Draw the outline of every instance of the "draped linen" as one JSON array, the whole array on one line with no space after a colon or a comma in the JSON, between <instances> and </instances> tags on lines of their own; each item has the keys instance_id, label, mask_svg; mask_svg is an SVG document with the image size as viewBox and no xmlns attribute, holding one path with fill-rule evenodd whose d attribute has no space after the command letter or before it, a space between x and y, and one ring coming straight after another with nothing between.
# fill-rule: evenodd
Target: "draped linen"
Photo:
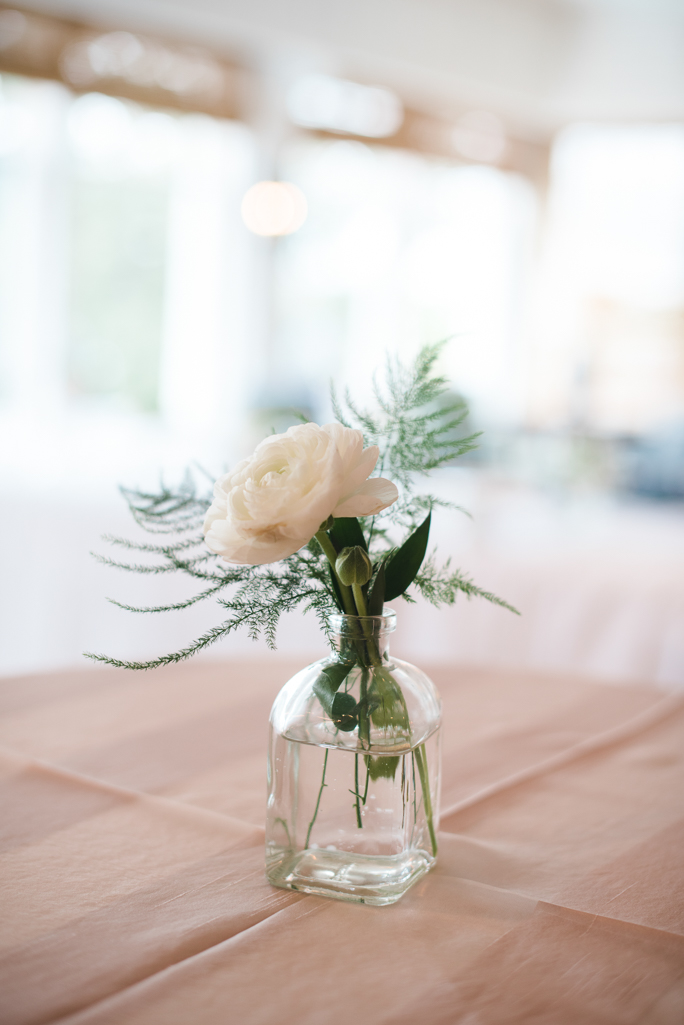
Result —
<instances>
[{"instance_id":1,"label":"draped linen","mask_svg":"<svg viewBox=\"0 0 684 1025\"><path fill-rule=\"evenodd\" d=\"M188 664L144 674L102 670L58 673L0 681L0 1021L5 1025L250 1025L295 1022L307 1025L407 1025L418 1021L436 1025L682 1025L684 1013L684 699L644 686L610 686L575 677L447 666L428 667L444 699L444 773L439 865L397 904L379 909L270 888L263 870L266 723L270 701L296 666L277 656L261 661Z\"/></svg>"}]
</instances>

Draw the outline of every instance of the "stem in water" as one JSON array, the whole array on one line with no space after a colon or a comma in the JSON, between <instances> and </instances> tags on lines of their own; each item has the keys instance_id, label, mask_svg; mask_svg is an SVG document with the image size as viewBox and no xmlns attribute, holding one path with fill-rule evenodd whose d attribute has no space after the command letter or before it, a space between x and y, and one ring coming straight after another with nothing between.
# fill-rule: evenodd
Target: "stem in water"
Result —
<instances>
[{"instance_id":1,"label":"stem in water","mask_svg":"<svg viewBox=\"0 0 684 1025\"><path fill-rule=\"evenodd\" d=\"M305 849L308 849L311 834L318 812L321 800L323 789L326 786L325 779L329 749L326 747L325 752L321 784L315 809L313 816L308 828L305 845Z\"/></svg>"},{"instance_id":2,"label":"stem in water","mask_svg":"<svg viewBox=\"0 0 684 1025\"><path fill-rule=\"evenodd\" d=\"M358 753L355 753L355 803L357 822L358 829L363 827L361 816L359 786L359 757Z\"/></svg>"},{"instance_id":3,"label":"stem in water","mask_svg":"<svg viewBox=\"0 0 684 1025\"><path fill-rule=\"evenodd\" d=\"M437 855L437 841L434 828L432 805L430 791L426 753L424 743L415 749L415 760L417 765L423 794L426 817L432 848L433 857Z\"/></svg>"}]
</instances>

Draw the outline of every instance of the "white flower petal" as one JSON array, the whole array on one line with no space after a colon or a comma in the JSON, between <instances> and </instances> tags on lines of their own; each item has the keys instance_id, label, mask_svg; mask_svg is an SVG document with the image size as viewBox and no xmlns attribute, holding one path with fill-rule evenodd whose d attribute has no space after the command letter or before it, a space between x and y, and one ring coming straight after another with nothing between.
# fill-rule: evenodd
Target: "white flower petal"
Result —
<instances>
[{"instance_id":1,"label":"white flower petal","mask_svg":"<svg viewBox=\"0 0 684 1025\"><path fill-rule=\"evenodd\" d=\"M345 427L338 423L324 424L322 428L332 439L340 456L345 476L357 466L361 458L363 447L363 435L361 431Z\"/></svg>"},{"instance_id":2,"label":"white flower petal","mask_svg":"<svg viewBox=\"0 0 684 1025\"><path fill-rule=\"evenodd\" d=\"M342 486L341 497L342 500L353 493L369 478L375 467L379 454L379 450L377 446L371 446L363 451L356 466L346 473Z\"/></svg>"},{"instance_id":3,"label":"white flower petal","mask_svg":"<svg viewBox=\"0 0 684 1025\"><path fill-rule=\"evenodd\" d=\"M372 478L367 480L352 494L341 500L333 511L333 517L353 517L374 515L386 508L398 499L398 490L392 482L383 478Z\"/></svg>"},{"instance_id":4,"label":"white flower petal","mask_svg":"<svg viewBox=\"0 0 684 1025\"><path fill-rule=\"evenodd\" d=\"M280 536L277 531L267 532L259 536L245 537L236 531L231 523L224 520L214 523L205 536L205 540L208 547L227 561L233 563L253 565L260 565L286 558L307 543L310 538L295 538Z\"/></svg>"}]
</instances>

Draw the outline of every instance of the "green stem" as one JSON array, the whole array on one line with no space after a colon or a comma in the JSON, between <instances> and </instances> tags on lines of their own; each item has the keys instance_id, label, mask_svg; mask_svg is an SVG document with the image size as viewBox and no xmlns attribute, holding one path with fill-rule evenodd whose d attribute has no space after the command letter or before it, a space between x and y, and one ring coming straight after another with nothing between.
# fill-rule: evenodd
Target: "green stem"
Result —
<instances>
[{"instance_id":1,"label":"green stem","mask_svg":"<svg viewBox=\"0 0 684 1025\"><path fill-rule=\"evenodd\" d=\"M359 616L364 617L368 616L367 606L361 585L355 583L351 585L354 599Z\"/></svg>"},{"instance_id":2,"label":"green stem","mask_svg":"<svg viewBox=\"0 0 684 1025\"><path fill-rule=\"evenodd\" d=\"M325 786L325 779L329 749L326 747L325 752L321 784L315 809L314 814L308 828L305 845L305 849L308 849L311 833L316 820L321 800L323 790Z\"/></svg>"},{"instance_id":3,"label":"green stem","mask_svg":"<svg viewBox=\"0 0 684 1025\"><path fill-rule=\"evenodd\" d=\"M423 793L424 802L426 817L432 848L433 857L437 855L437 841L434 828L432 806L428 774L427 759L424 743L415 749L415 758L417 765Z\"/></svg>"},{"instance_id":4,"label":"green stem","mask_svg":"<svg viewBox=\"0 0 684 1025\"><path fill-rule=\"evenodd\" d=\"M337 552L328 534L325 530L319 530L315 536L330 564L337 580L341 593L346 614L353 616L357 614L352 595L352 591L349 586L342 584L336 571Z\"/></svg>"},{"instance_id":5,"label":"green stem","mask_svg":"<svg viewBox=\"0 0 684 1025\"><path fill-rule=\"evenodd\" d=\"M415 761L414 752L412 752L412 772L413 794L414 825L415 828L417 820L417 813L416 790L415 765Z\"/></svg>"},{"instance_id":6,"label":"green stem","mask_svg":"<svg viewBox=\"0 0 684 1025\"><path fill-rule=\"evenodd\" d=\"M277 823L281 823L286 833L288 846L290 848L292 847L292 843L288 826L287 821L283 818L277 818L275 821L276 825Z\"/></svg>"},{"instance_id":7,"label":"green stem","mask_svg":"<svg viewBox=\"0 0 684 1025\"><path fill-rule=\"evenodd\" d=\"M372 664L378 666L382 665L382 658L376 643L373 637L373 629L370 623L367 621L369 617L365 597L361 585L356 584L352 584L351 588L358 616L360 620L362 630L365 637L366 648L368 653L368 661Z\"/></svg>"},{"instance_id":8,"label":"green stem","mask_svg":"<svg viewBox=\"0 0 684 1025\"><path fill-rule=\"evenodd\" d=\"M355 803L358 828L362 828L363 825L361 817L359 787L359 757L358 753L355 753Z\"/></svg>"},{"instance_id":9,"label":"green stem","mask_svg":"<svg viewBox=\"0 0 684 1025\"><path fill-rule=\"evenodd\" d=\"M358 735L361 742L366 744L367 748L370 748L370 722L368 714L368 675L369 671L366 667L362 667L360 683L360 695L358 716L359 720Z\"/></svg>"}]
</instances>

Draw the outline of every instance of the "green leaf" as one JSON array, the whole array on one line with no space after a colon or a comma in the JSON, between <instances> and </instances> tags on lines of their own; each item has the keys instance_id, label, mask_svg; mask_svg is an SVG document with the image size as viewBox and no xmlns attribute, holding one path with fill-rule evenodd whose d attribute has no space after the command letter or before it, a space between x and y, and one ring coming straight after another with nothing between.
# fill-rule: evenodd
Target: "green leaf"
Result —
<instances>
[{"instance_id":1,"label":"green leaf","mask_svg":"<svg viewBox=\"0 0 684 1025\"><path fill-rule=\"evenodd\" d=\"M389 559L385 571L385 601L389 602L405 592L417 576L425 556L428 542L431 520L431 511L426 518L404 543Z\"/></svg>"},{"instance_id":2,"label":"green leaf","mask_svg":"<svg viewBox=\"0 0 684 1025\"><path fill-rule=\"evenodd\" d=\"M333 706L338 690L355 664L352 660L348 662L338 662L326 667L321 673L313 685L313 690L327 714L333 719Z\"/></svg>"},{"instance_id":3,"label":"green leaf","mask_svg":"<svg viewBox=\"0 0 684 1025\"><path fill-rule=\"evenodd\" d=\"M395 779L397 769L399 762L399 756L366 756L366 763L371 780L375 781L380 778Z\"/></svg>"},{"instance_id":4,"label":"green leaf","mask_svg":"<svg viewBox=\"0 0 684 1025\"><path fill-rule=\"evenodd\" d=\"M367 543L363 531L357 518L353 517L343 517L335 519L329 534L338 553L345 547L351 547L360 546L367 551Z\"/></svg>"},{"instance_id":5,"label":"green leaf","mask_svg":"<svg viewBox=\"0 0 684 1025\"><path fill-rule=\"evenodd\" d=\"M338 729L344 732L351 732L356 726L358 721L357 712L357 704L354 698L351 694L342 692L337 692L334 697L331 710L331 717Z\"/></svg>"},{"instance_id":6,"label":"green leaf","mask_svg":"<svg viewBox=\"0 0 684 1025\"><path fill-rule=\"evenodd\" d=\"M409 718L404 698L401 689L388 669L381 667L373 667L371 683L369 690L369 708L371 720L377 727L394 732L409 730Z\"/></svg>"},{"instance_id":7,"label":"green leaf","mask_svg":"<svg viewBox=\"0 0 684 1025\"><path fill-rule=\"evenodd\" d=\"M385 565L383 561L377 573L370 592L368 603L368 612L370 616L381 616L383 613L383 608L385 600Z\"/></svg>"}]
</instances>

